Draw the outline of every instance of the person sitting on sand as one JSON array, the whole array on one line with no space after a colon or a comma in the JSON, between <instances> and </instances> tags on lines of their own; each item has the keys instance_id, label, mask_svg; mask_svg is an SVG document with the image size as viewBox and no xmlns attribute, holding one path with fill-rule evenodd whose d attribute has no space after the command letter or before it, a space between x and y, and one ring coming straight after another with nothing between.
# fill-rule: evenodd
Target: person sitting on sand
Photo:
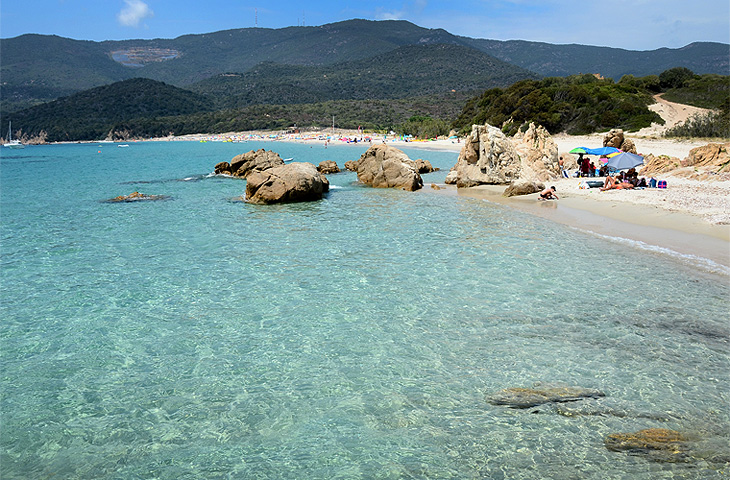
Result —
<instances>
[{"instance_id":1,"label":"person sitting on sand","mask_svg":"<svg viewBox=\"0 0 730 480\"><path fill-rule=\"evenodd\" d=\"M556 200L560 198L555 194L556 190L555 186L550 186L552 187L547 188L540 193L540 199L543 200L550 200L554 199Z\"/></svg>"}]
</instances>

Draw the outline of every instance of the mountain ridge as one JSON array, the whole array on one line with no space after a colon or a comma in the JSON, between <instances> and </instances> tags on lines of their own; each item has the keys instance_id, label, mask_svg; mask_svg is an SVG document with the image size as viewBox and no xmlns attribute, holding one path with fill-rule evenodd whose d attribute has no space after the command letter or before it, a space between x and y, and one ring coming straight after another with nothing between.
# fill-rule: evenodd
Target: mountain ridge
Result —
<instances>
[{"instance_id":1,"label":"mountain ridge","mask_svg":"<svg viewBox=\"0 0 730 480\"><path fill-rule=\"evenodd\" d=\"M680 49L663 49L641 52L613 48L578 45L557 45L518 40L506 41L479 39L454 35L442 29L427 29L403 20L378 21L354 19L319 26L273 29L251 28L225 30L204 34L184 35L174 39L130 40L97 42L31 34L0 40L2 84L0 90L3 112L13 111L86 89L135 77L144 77L183 87L225 72L244 72L265 61L288 65L326 65L375 57L406 45L433 44L452 44L472 48L542 76L563 76L580 73L596 73L613 78L629 73L636 75L657 74L671 67L684 66L698 73L728 74L730 45L698 41ZM134 48L167 50L179 52L172 60L149 62L141 67L128 67L114 60L111 52Z\"/></svg>"}]
</instances>

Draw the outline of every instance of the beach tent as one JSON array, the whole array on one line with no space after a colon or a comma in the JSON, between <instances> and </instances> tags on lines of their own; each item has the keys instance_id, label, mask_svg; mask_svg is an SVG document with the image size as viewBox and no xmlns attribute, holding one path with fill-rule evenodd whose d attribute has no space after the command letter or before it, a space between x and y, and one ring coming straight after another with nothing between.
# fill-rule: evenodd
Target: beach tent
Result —
<instances>
[{"instance_id":1,"label":"beach tent","mask_svg":"<svg viewBox=\"0 0 730 480\"><path fill-rule=\"evenodd\" d=\"M623 170L633 168L640 165L644 163L642 156L636 154L625 152L623 152L616 155L611 156L608 160L607 165L612 168L616 170Z\"/></svg>"}]
</instances>

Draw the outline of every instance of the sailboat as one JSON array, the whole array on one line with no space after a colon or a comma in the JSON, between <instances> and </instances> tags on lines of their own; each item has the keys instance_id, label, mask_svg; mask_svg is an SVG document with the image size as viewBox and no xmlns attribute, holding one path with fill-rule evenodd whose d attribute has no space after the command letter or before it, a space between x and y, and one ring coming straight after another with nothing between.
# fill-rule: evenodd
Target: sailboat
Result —
<instances>
[{"instance_id":1,"label":"sailboat","mask_svg":"<svg viewBox=\"0 0 730 480\"><path fill-rule=\"evenodd\" d=\"M24 145L19 141L21 140L13 140L12 137L12 131L11 122L9 122L9 126L8 139L7 143L4 143L3 146L9 148L16 149L20 149L24 148Z\"/></svg>"}]
</instances>

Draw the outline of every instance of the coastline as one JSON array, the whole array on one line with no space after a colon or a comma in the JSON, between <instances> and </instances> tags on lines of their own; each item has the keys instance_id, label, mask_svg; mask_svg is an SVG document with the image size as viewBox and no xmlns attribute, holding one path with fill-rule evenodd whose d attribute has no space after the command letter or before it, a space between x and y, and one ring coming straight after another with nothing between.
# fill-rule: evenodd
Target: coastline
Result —
<instances>
[{"instance_id":1,"label":"coastline","mask_svg":"<svg viewBox=\"0 0 730 480\"><path fill-rule=\"evenodd\" d=\"M719 266L720 272L730 276L730 182L700 182L666 175L670 185L666 190L650 189L601 192L597 189L579 190L580 178L560 179L550 183L556 186L560 197L559 201L541 202L536 194L519 197L502 197L505 185L488 185L466 189L440 184L440 193L466 196L496 203L594 234L618 241L628 239L648 249L664 249L677 254L706 259ZM364 138L355 131L337 130L335 140L303 134L280 134L275 136L270 132L229 133L218 135L193 135L154 140L161 141L236 141L244 144L248 141L285 142L319 145L345 145L360 146L369 142L360 140L356 143L338 140L341 138ZM640 154L667 155L684 159L691 149L713 142L708 139L669 139L652 136L626 135L633 140ZM409 148L421 150L460 152L463 143L455 139L446 139L426 141L405 141L399 138L374 136L371 144L383 143L398 148ZM594 147L602 144L603 134L576 136L561 134L552 136L561 155L578 146Z\"/></svg>"}]
</instances>

